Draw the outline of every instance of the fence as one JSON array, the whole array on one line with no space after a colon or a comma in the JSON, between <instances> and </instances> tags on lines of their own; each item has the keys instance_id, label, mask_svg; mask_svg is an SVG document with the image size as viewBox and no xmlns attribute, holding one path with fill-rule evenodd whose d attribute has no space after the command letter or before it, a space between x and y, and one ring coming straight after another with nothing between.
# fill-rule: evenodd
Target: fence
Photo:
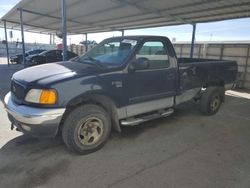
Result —
<instances>
[{"instance_id":1,"label":"fence","mask_svg":"<svg viewBox=\"0 0 250 188\"><path fill-rule=\"evenodd\" d=\"M194 58L203 58L218 59L233 60L237 61L238 67L238 72L237 85L239 88L243 88L250 89L250 43L241 43L243 44L237 43L211 43L199 44L199 43L195 45L194 52ZM175 43L174 46L176 53L178 57L189 57L190 51L190 44L183 44Z\"/></svg>"}]
</instances>

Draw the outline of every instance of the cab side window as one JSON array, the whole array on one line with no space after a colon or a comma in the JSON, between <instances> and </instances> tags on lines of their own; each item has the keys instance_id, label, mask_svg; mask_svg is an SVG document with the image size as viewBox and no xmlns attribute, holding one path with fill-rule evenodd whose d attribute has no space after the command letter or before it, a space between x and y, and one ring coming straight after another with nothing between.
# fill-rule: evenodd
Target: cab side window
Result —
<instances>
[{"instance_id":1,"label":"cab side window","mask_svg":"<svg viewBox=\"0 0 250 188\"><path fill-rule=\"evenodd\" d=\"M146 58L149 60L150 64L149 69L156 69L169 67L169 58L165 47L163 43L164 42L158 41L147 41L149 42L145 42L139 51L136 55L136 59L141 58Z\"/></svg>"}]
</instances>

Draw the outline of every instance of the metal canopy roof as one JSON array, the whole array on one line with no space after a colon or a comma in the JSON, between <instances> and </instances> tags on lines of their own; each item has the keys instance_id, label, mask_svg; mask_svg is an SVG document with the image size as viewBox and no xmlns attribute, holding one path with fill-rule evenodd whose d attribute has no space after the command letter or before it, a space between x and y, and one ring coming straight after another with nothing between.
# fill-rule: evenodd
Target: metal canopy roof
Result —
<instances>
[{"instance_id":1,"label":"metal canopy roof","mask_svg":"<svg viewBox=\"0 0 250 188\"><path fill-rule=\"evenodd\" d=\"M230 19L237 18L250 17L250 0L66 0L67 10L67 30L69 34L73 34L88 33L108 31L133 29L142 28L173 25L197 23ZM61 0L22 0L4 16L0 20L7 20L7 28L12 29L20 29L19 8L23 9L23 14L24 30L27 31L43 33L55 33L61 30Z\"/></svg>"}]
</instances>

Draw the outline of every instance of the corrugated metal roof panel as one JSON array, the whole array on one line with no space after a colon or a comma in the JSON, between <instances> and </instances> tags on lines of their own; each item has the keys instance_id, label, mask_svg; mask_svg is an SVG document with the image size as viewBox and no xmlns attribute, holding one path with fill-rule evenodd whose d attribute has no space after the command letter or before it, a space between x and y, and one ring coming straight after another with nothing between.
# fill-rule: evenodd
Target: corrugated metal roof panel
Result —
<instances>
[{"instance_id":1,"label":"corrugated metal roof panel","mask_svg":"<svg viewBox=\"0 0 250 188\"><path fill-rule=\"evenodd\" d=\"M167 0L71 0L67 0L67 20L68 32L71 34L118 30L173 25L214 21L237 18L250 17L250 0ZM19 29L19 13L18 9L22 8L24 11L23 15L24 25L24 30L33 31L44 33L55 33L61 29L61 0L22 0L4 16L0 19L7 21L7 28ZM33 14L32 12L35 12L39 14Z\"/></svg>"}]
</instances>

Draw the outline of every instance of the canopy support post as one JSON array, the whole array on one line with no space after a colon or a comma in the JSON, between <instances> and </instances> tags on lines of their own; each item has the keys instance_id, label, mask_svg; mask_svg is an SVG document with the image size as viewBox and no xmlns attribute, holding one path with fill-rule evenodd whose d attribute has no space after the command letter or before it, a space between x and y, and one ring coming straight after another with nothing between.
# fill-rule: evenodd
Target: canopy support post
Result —
<instances>
[{"instance_id":1,"label":"canopy support post","mask_svg":"<svg viewBox=\"0 0 250 188\"><path fill-rule=\"evenodd\" d=\"M121 33L123 37L124 35L124 30L121 30Z\"/></svg>"},{"instance_id":2,"label":"canopy support post","mask_svg":"<svg viewBox=\"0 0 250 188\"><path fill-rule=\"evenodd\" d=\"M26 65L25 59L26 61L25 54L25 45L24 36L23 21L23 12L22 8L19 9L20 15L20 21L21 31L22 45L22 61L24 62L22 62L25 67Z\"/></svg>"},{"instance_id":3,"label":"canopy support post","mask_svg":"<svg viewBox=\"0 0 250 188\"><path fill-rule=\"evenodd\" d=\"M88 35L89 34L85 33L85 52L88 52Z\"/></svg>"},{"instance_id":4,"label":"canopy support post","mask_svg":"<svg viewBox=\"0 0 250 188\"><path fill-rule=\"evenodd\" d=\"M190 58L193 58L194 44L195 40L196 28L196 23L192 24L193 28L192 35L192 39L190 53Z\"/></svg>"},{"instance_id":5,"label":"canopy support post","mask_svg":"<svg viewBox=\"0 0 250 188\"><path fill-rule=\"evenodd\" d=\"M55 45L55 34L52 34L52 44Z\"/></svg>"},{"instance_id":6,"label":"canopy support post","mask_svg":"<svg viewBox=\"0 0 250 188\"><path fill-rule=\"evenodd\" d=\"M9 65L9 50L8 45L7 32L6 24L6 20L4 20L4 25L5 37L6 45L7 59L8 67Z\"/></svg>"},{"instance_id":7,"label":"canopy support post","mask_svg":"<svg viewBox=\"0 0 250 188\"><path fill-rule=\"evenodd\" d=\"M49 44L52 45L52 34L49 34L50 40Z\"/></svg>"},{"instance_id":8,"label":"canopy support post","mask_svg":"<svg viewBox=\"0 0 250 188\"><path fill-rule=\"evenodd\" d=\"M65 1L67 0L61 0L61 5L62 21L62 27L63 43L63 61L66 61L67 59L67 25L66 10L66 3Z\"/></svg>"}]
</instances>

